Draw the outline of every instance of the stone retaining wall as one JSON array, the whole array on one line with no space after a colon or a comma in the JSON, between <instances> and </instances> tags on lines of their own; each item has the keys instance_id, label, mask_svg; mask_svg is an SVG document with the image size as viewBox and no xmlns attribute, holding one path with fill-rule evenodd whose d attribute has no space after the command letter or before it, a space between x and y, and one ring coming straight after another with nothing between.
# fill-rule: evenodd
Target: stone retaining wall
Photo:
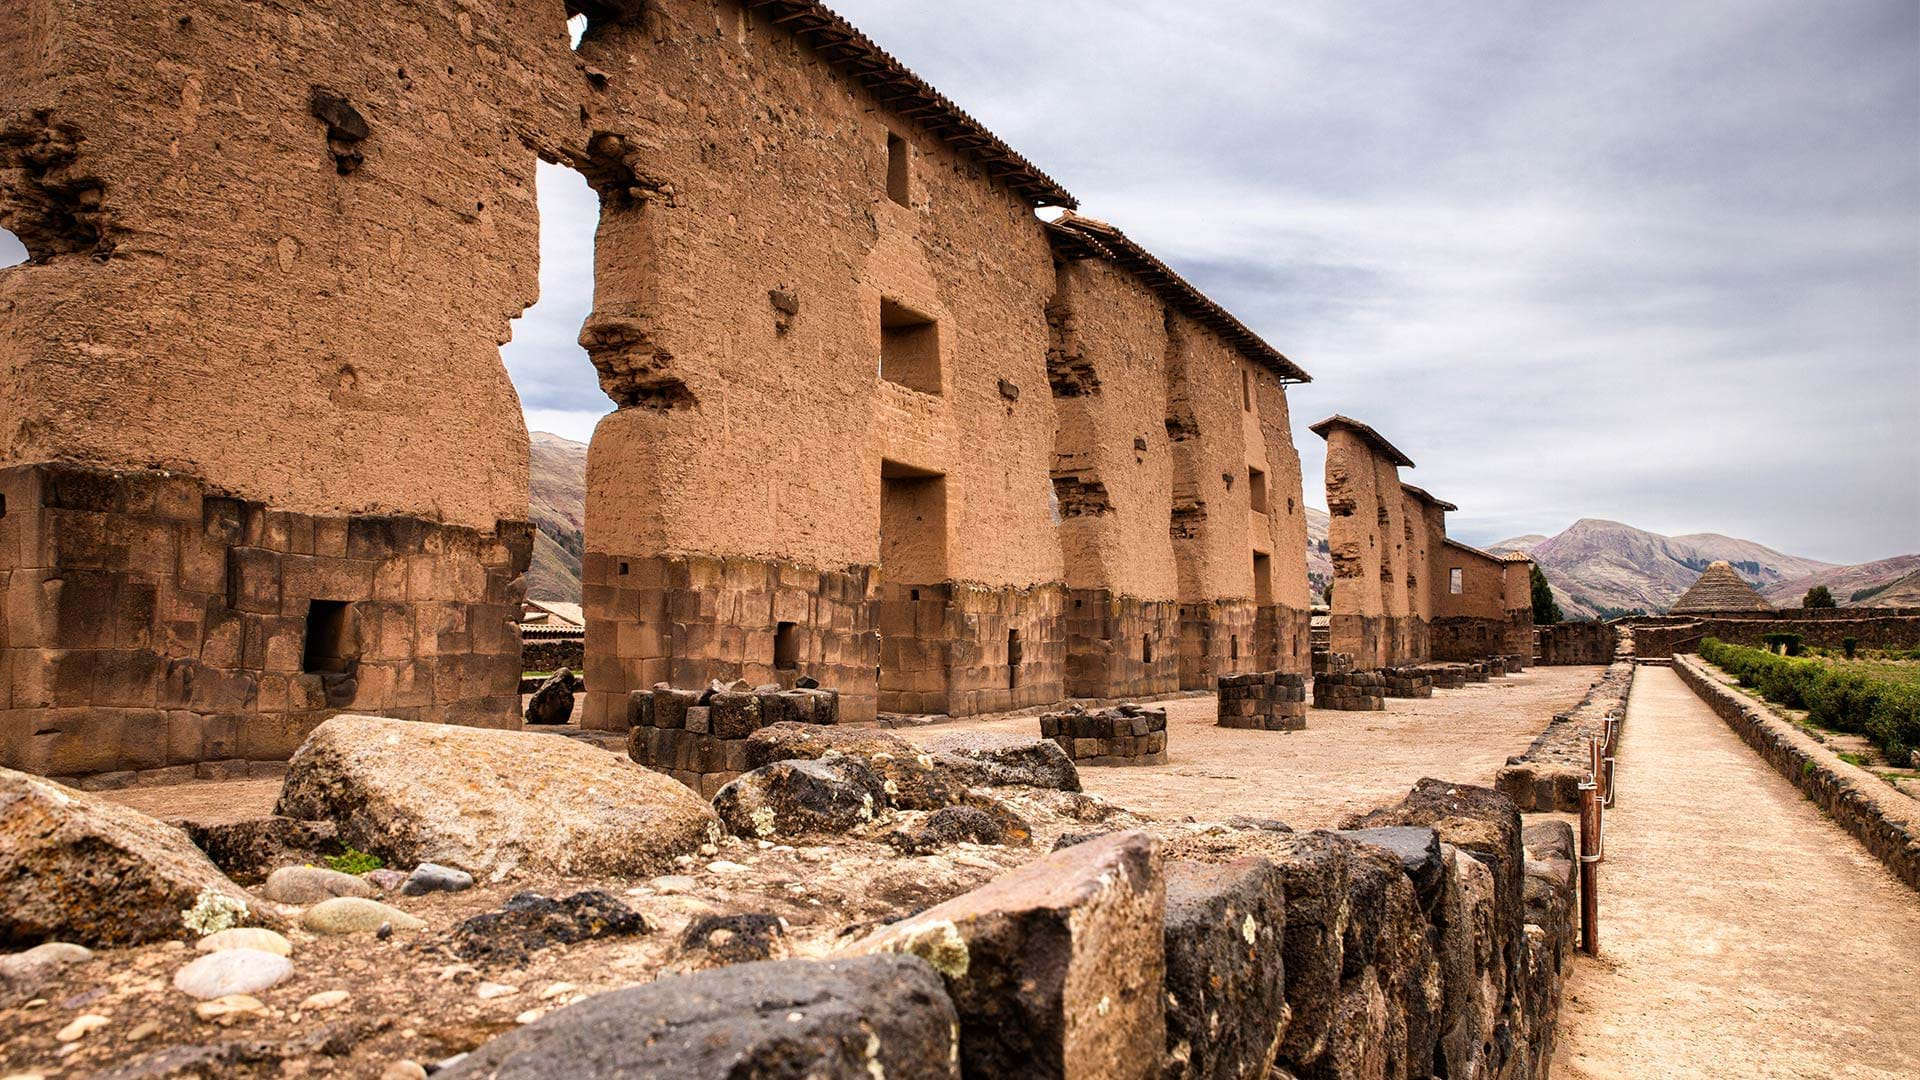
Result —
<instances>
[{"instance_id":1,"label":"stone retaining wall","mask_svg":"<svg viewBox=\"0 0 1920 1080\"><path fill-rule=\"evenodd\" d=\"M1302 675L1284 672L1267 672L1254 674L1222 676L1218 681L1216 726L1227 728L1284 731L1305 730L1307 723L1306 679Z\"/></svg>"},{"instance_id":2,"label":"stone retaining wall","mask_svg":"<svg viewBox=\"0 0 1920 1080\"><path fill-rule=\"evenodd\" d=\"M1158 765L1167 763L1167 716L1164 708L1153 709L1131 704L1123 704L1109 709L1090 710L1074 706L1060 712L1043 714L1039 719L1041 736L1058 744L1077 765Z\"/></svg>"},{"instance_id":3,"label":"stone retaining wall","mask_svg":"<svg viewBox=\"0 0 1920 1080\"><path fill-rule=\"evenodd\" d=\"M1537 627L1536 643L1537 663L1544 665L1567 665L1606 664L1611 662L1617 647L1618 631L1614 624L1588 621L1552 624Z\"/></svg>"},{"instance_id":4,"label":"stone retaining wall","mask_svg":"<svg viewBox=\"0 0 1920 1080\"><path fill-rule=\"evenodd\" d=\"M579 637L569 638L537 639L523 639L522 652L522 666L525 671L552 672L564 667L576 672L582 671L584 660L584 639Z\"/></svg>"},{"instance_id":5,"label":"stone retaining wall","mask_svg":"<svg viewBox=\"0 0 1920 1080\"><path fill-rule=\"evenodd\" d=\"M1589 773L1589 744L1592 736L1603 733L1606 715L1617 711L1623 718L1635 668L1631 657L1615 661L1572 710L1554 716L1547 729L1520 755L1513 756L1496 775L1496 788L1527 812L1577 812L1579 808L1578 785Z\"/></svg>"},{"instance_id":6,"label":"stone retaining wall","mask_svg":"<svg viewBox=\"0 0 1920 1080\"><path fill-rule=\"evenodd\" d=\"M1742 691L1718 681L1709 666L1689 655L1675 658L1673 668L1696 694L1761 756L1848 831L1909 886L1920 890L1920 806L1866 771L1840 760L1837 755Z\"/></svg>"},{"instance_id":7,"label":"stone retaining wall","mask_svg":"<svg viewBox=\"0 0 1920 1080\"><path fill-rule=\"evenodd\" d=\"M1711 614L1689 617L1650 617L1631 621L1637 654L1647 657L1664 657L1697 652L1699 641L1710 636L1729 643L1763 648L1765 635L1773 633L1798 633L1804 645L1841 649L1846 638L1853 638L1860 648L1903 649L1920 647L1920 609L1848 609L1844 608Z\"/></svg>"}]
</instances>

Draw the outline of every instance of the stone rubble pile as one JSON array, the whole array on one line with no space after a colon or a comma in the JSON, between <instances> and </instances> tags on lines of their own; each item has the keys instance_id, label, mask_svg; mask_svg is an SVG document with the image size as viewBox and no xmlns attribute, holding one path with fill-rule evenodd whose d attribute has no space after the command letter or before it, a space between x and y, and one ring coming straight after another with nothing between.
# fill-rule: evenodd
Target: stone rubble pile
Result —
<instances>
[{"instance_id":1,"label":"stone rubble pile","mask_svg":"<svg viewBox=\"0 0 1920 1080\"><path fill-rule=\"evenodd\" d=\"M1039 720L1041 737L1056 743L1076 765L1159 765L1167 762L1167 711L1133 704L1122 704L1111 708L1090 710L1077 706L1042 715Z\"/></svg>"},{"instance_id":2,"label":"stone rubble pile","mask_svg":"<svg viewBox=\"0 0 1920 1080\"><path fill-rule=\"evenodd\" d=\"M749 762L747 740L759 729L780 723L832 726L839 723L839 692L810 686L784 690L773 684L754 688L742 680L727 684L715 680L703 691L679 690L665 683L628 695L628 756L634 761L672 777L709 800L736 777L756 766Z\"/></svg>"},{"instance_id":3,"label":"stone rubble pile","mask_svg":"<svg viewBox=\"0 0 1920 1080\"><path fill-rule=\"evenodd\" d=\"M1431 698L1434 687L1433 679L1418 667L1389 667L1381 670L1383 696L1387 697L1408 698Z\"/></svg>"},{"instance_id":4,"label":"stone rubble pile","mask_svg":"<svg viewBox=\"0 0 1920 1080\"><path fill-rule=\"evenodd\" d=\"M1303 731L1307 725L1307 694L1305 677L1298 673L1274 672L1223 675L1217 679L1217 727L1277 731Z\"/></svg>"}]
</instances>

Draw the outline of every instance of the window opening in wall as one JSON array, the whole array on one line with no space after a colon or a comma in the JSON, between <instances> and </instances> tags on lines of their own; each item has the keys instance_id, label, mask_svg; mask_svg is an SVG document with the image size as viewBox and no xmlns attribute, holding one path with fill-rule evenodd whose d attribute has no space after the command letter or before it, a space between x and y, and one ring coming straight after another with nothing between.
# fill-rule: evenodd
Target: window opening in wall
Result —
<instances>
[{"instance_id":1,"label":"window opening in wall","mask_svg":"<svg viewBox=\"0 0 1920 1080\"><path fill-rule=\"evenodd\" d=\"M1269 512L1265 472L1249 465L1248 470L1250 506L1254 513L1265 514Z\"/></svg>"},{"instance_id":2,"label":"window opening in wall","mask_svg":"<svg viewBox=\"0 0 1920 1080\"><path fill-rule=\"evenodd\" d=\"M347 601L309 600L303 656L303 672L323 674L345 674L350 672L357 657L356 638L351 606Z\"/></svg>"},{"instance_id":3,"label":"window opening in wall","mask_svg":"<svg viewBox=\"0 0 1920 1080\"><path fill-rule=\"evenodd\" d=\"M29 254L24 245L16 235L5 229L0 229L0 269L28 262Z\"/></svg>"},{"instance_id":4,"label":"window opening in wall","mask_svg":"<svg viewBox=\"0 0 1920 1080\"><path fill-rule=\"evenodd\" d=\"M618 565L618 574L621 576L627 576L630 571L630 564L626 561L621 561Z\"/></svg>"},{"instance_id":5,"label":"window opening in wall","mask_svg":"<svg viewBox=\"0 0 1920 1080\"><path fill-rule=\"evenodd\" d=\"M1239 658L1238 639L1236 634L1230 637L1230 661L1237 662Z\"/></svg>"},{"instance_id":6,"label":"window opening in wall","mask_svg":"<svg viewBox=\"0 0 1920 1080\"><path fill-rule=\"evenodd\" d=\"M1252 556L1255 600L1261 604L1269 604L1273 603L1272 588L1271 559L1268 554L1255 551Z\"/></svg>"},{"instance_id":7,"label":"window opening in wall","mask_svg":"<svg viewBox=\"0 0 1920 1080\"><path fill-rule=\"evenodd\" d=\"M795 622L782 622L777 623L774 645L774 667L779 670L794 670L798 665L798 653L799 649L798 630Z\"/></svg>"},{"instance_id":8,"label":"window opening in wall","mask_svg":"<svg viewBox=\"0 0 1920 1080\"><path fill-rule=\"evenodd\" d=\"M1248 411L1252 410L1251 387L1251 379L1250 372L1243 368L1240 372L1241 376L1243 396L1243 410Z\"/></svg>"},{"instance_id":9,"label":"window opening in wall","mask_svg":"<svg viewBox=\"0 0 1920 1080\"><path fill-rule=\"evenodd\" d=\"M1143 663L1151 663L1153 659L1152 644L1151 634L1143 634L1141 641L1141 658Z\"/></svg>"},{"instance_id":10,"label":"window opening in wall","mask_svg":"<svg viewBox=\"0 0 1920 1080\"><path fill-rule=\"evenodd\" d=\"M1020 669L1022 661L1022 644L1020 631L1016 629L1009 629L1007 639L1008 677L1008 685L1010 689L1018 686Z\"/></svg>"},{"instance_id":11,"label":"window opening in wall","mask_svg":"<svg viewBox=\"0 0 1920 1080\"><path fill-rule=\"evenodd\" d=\"M887 172L886 187L888 198L902 206L910 206L909 185L909 143L899 135L889 132L887 138Z\"/></svg>"},{"instance_id":12,"label":"window opening in wall","mask_svg":"<svg viewBox=\"0 0 1920 1080\"><path fill-rule=\"evenodd\" d=\"M4 494L0 494L0 518L4 518L6 515L6 499Z\"/></svg>"},{"instance_id":13,"label":"window opening in wall","mask_svg":"<svg viewBox=\"0 0 1920 1080\"><path fill-rule=\"evenodd\" d=\"M892 300L882 299L880 312L881 332L881 351L880 374L883 379L914 390L937 395L942 393L938 329L934 320Z\"/></svg>"},{"instance_id":14,"label":"window opening in wall","mask_svg":"<svg viewBox=\"0 0 1920 1080\"><path fill-rule=\"evenodd\" d=\"M1449 575L1449 589L1451 594L1460 595L1463 591L1463 573L1462 568L1450 568Z\"/></svg>"}]
</instances>

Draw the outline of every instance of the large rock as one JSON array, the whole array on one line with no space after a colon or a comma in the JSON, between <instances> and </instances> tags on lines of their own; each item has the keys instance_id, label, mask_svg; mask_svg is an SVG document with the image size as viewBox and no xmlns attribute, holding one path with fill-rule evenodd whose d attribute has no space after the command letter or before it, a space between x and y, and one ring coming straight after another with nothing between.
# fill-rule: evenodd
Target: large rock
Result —
<instances>
[{"instance_id":1,"label":"large rock","mask_svg":"<svg viewBox=\"0 0 1920 1080\"><path fill-rule=\"evenodd\" d=\"M641 935L652 930L642 916L602 890L585 890L557 900L529 891L514 894L500 909L469 917L450 933L450 949L464 959L503 965L524 963L532 952L557 944L571 944L596 938Z\"/></svg>"},{"instance_id":2,"label":"large rock","mask_svg":"<svg viewBox=\"0 0 1920 1080\"><path fill-rule=\"evenodd\" d=\"M631 1077L727 1077L745 1080L803 1077L825 1080L929 1080L955 1077L955 1013L938 976L926 962L909 956L871 956L824 961L797 960L741 964L600 994L497 1038L435 1075L450 1080L596 1080Z\"/></svg>"},{"instance_id":3,"label":"large rock","mask_svg":"<svg viewBox=\"0 0 1920 1080\"><path fill-rule=\"evenodd\" d=\"M433 861L497 879L517 869L572 875L652 876L671 868L673 857L693 851L719 834L712 809L680 783L603 750L553 735L483 729L341 714L316 727L292 759L276 812L289 817L335 820L341 841L404 866Z\"/></svg>"},{"instance_id":4,"label":"large rock","mask_svg":"<svg viewBox=\"0 0 1920 1080\"><path fill-rule=\"evenodd\" d=\"M552 725L566 724L571 718L575 703L575 679L570 669L562 667L541 683L530 698L525 717L529 724Z\"/></svg>"},{"instance_id":5,"label":"large rock","mask_svg":"<svg viewBox=\"0 0 1920 1080\"><path fill-rule=\"evenodd\" d=\"M1287 1021L1282 950L1285 930L1284 881L1275 866L1261 857L1223 864L1171 859L1165 864L1166 918L1165 922L1167 1058L1164 1078L1266 1077Z\"/></svg>"},{"instance_id":6,"label":"large rock","mask_svg":"<svg viewBox=\"0 0 1920 1080\"><path fill-rule=\"evenodd\" d=\"M955 731L938 733L921 741L921 749L933 756L935 763L967 784L993 786L1021 785L1077 792L1082 790L1076 767L1071 759L1059 745L1051 740L996 733Z\"/></svg>"},{"instance_id":7,"label":"large rock","mask_svg":"<svg viewBox=\"0 0 1920 1080\"><path fill-rule=\"evenodd\" d=\"M1493 876L1486 864L1450 845L1442 845L1447 868L1442 903L1434 916L1444 992L1441 1037L1437 1053L1447 1076L1493 1076L1492 1061L1504 1056L1493 1046L1502 1006L1503 973L1495 935Z\"/></svg>"},{"instance_id":8,"label":"large rock","mask_svg":"<svg viewBox=\"0 0 1920 1080\"><path fill-rule=\"evenodd\" d=\"M725 826L736 835L749 838L847 832L871 823L887 813L886 795L880 777L859 758L836 755L825 759L780 761L748 772L725 785L715 796L714 807Z\"/></svg>"},{"instance_id":9,"label":"large rock","mask_svg":"<svg viewBox=\"0 0 1920 1080\"><path fill-rule=\"evenodd\" d=\"M119 947L166 939L191 939L200 935L183 921L182 912L194 908L204 893L236 914L237 921L276 925L280 921L231 881L179 830L138 812L36 776L0 768L0 944L18 947L56 939L97 947Z\"/></svg>"},{"instance_id":10,"label":"large rock","mask_svg":"<svg viewBox=\"0 0 1920 1080\"><path fill-rule=\"evenodd\" d=\"M261 887L261 895L275 902L303 906L315 904L335 897L373 897L376 891L374 886L357 876L322 867L301 865L282 867L273 871Z\"/></svg>"},{"instance_id":11,"label":"large rock","mask_svg":"<svg viewBox=\"0 0 1920 1080\"><path fill-rule=\"evenodd\" d=\"M754 731L746 743L746 760L749 770L788 760L816 760L833 753L860 759L880 777L888 806L902 809L936 809L962 802L966 784L936 768L931 758L903 739L876 730L827 727L783 721Z\"/></svg>"},{"instance_id":12,"label":"large rock","mask_svg":"<svg viewBox=\"0 0 1920 1080\"><path fill-rule=\"evenodd\" d=\"M943 975L960 1017L961 1066L966 1075L1118 1078L1156 1076L1164 1049L1164 889L1156 840L1137 830L1101 837L1030 862L970 892L880 930L848 947L854 953L897 952L923 956Z\"/></svg>"},{"instance_id":13,"label":"large rock","mask_svg":"<svg viewBox=\"0 0 1920 1080\"><path fill-rule=\"evenodd\" d=\"M1017 845L1027 843L1031 838L1031 827L1015 813L992 800L982 797L978 804L951 806L930 813L918 823L895 830L881 839L904 854L926 854L957 843L967 842L991 845Z\"/></svg>"},{"instance_id":14,"label":"large rock","mask_svg":"<svg viewBox=\"0 0 1920 1080\"><path fill-rule=\"evenodd\" d=\"M1352 854L1349 867L1350 918L1343 946L1339 1014L1327 1057L1315 1063L1315 1073L1339 1076L1375 1075L1369 1063L1377 1059L1398 1063L1408 1076L1432 1076L1442 1009L1440 970L1429 937L1429 925L1399 856L1376 845L1363 845ZM1350 1021L1367 1027L1364 1037L1348 1025Z\"/></svg>"}]
</instances>

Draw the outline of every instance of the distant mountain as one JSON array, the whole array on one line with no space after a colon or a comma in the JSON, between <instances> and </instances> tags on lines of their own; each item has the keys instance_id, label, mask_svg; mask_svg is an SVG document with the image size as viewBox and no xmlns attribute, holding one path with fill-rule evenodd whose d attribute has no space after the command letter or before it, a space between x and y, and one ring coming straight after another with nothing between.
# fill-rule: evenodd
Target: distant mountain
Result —
<instances>
[{"instance_id":1,"label":"distant mountain","mask_svg":"<svg viewBox=\"0 0 1920 1080\"><path fill-rule=\"evenodd\" d=\"M1307 527L1307 570L1313 602L1318 603L1326 587L1333 579L1333 569L1327 543L1330 518L1328 512L1309 506L1303 506Z\"/></svg>"},{"instance_id":2,"label":"distant mountain","mask_svg":"<svg viewBox=\"0 0 1920 1080\"><path fill-rule=\"evenodd\" d=\"M584 545L584 492L587 446L547 432L532 432L530 456L530 513L536 532L532 564L528 574L528 598L580 602L582 594L580 575Z\"/></svg>"},{"instance_id":3,"label":"distant mountain","mask_svg":"<svg viewBox=\"0 0 1920 1080\"><path fill-rule=\"evenodd\" d=\"M1901 556L1858 565L1832 568L1761 589L1763 597L1777 606L1798 606L1809 588L1824 584L1840 606L1920 606L1920 554Z\"/></svg>"},{"instance_id":4,"label":"distant mountain","mask_svg":"<svg viewBox=\"0 0 1920 1080\"><path fill-rule=\"evenodd\" d=\"M1906 593L1892 584L1905 573L1920 570L1920 556L1905 556L1851 568L1784 554L1752 541L1711 533L1668 536L1601 519L1582 519L1553 537L1519 536L1489 546L1492 551L1526 550L1542 568L1564 612L1571 618L1610 617L1630 611L1661 613L1715 560L1725 560L1772 603L1781 607L1797 606L1809 586L1826 582L1838 603L1889 606ZM1886 591L1852 600L1853 594L1868 592L1885 584Z\"/></svg>"}]
</instances>

